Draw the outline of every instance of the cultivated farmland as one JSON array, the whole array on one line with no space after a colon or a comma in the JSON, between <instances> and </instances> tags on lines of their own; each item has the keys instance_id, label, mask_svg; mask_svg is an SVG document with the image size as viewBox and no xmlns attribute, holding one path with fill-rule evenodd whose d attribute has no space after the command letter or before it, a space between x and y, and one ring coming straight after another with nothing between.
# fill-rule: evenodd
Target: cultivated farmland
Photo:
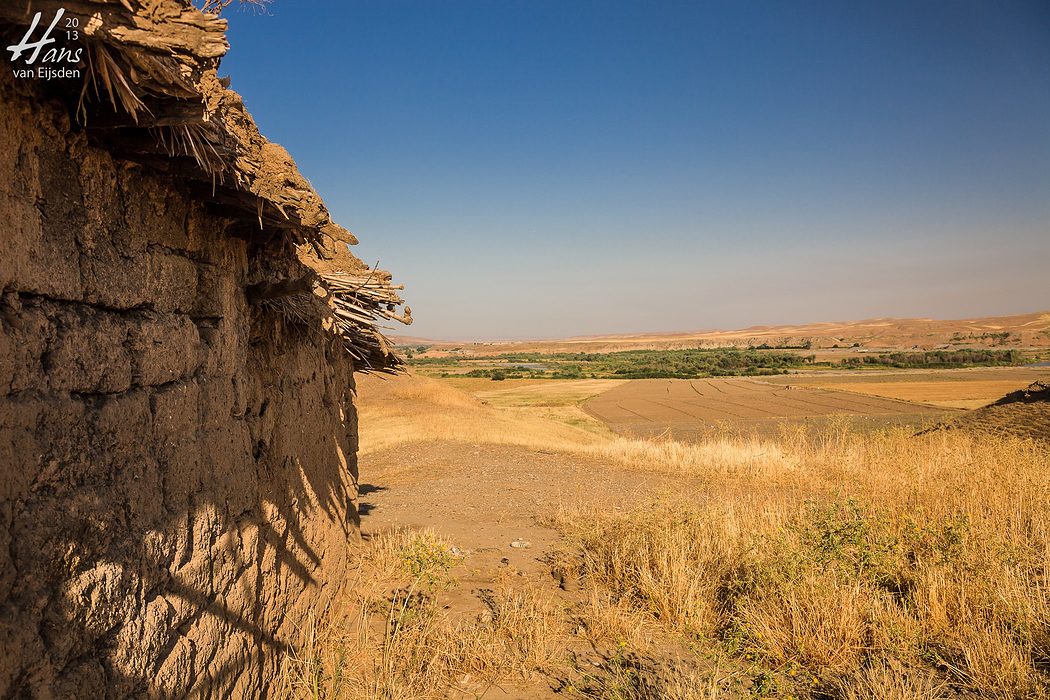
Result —
<instances>
[{"instance_id":1,"label":"cultivated farmland","mask_svg":"<svg viewBox=\"0 0 1050 700\"><path fill-rule=\"evenodd\" d=\"M948 408L974 409L991 403L1008 393L1023 388L1036 381L1050 381L1050 367L1011 367L1007 368L976 368L952 370L864 372L859 374L842 372L772 377L765 381L776 384L823 388L931 404Z\"/></svg>"},{"instance_id":2,"label":"cultivated farmland","mask_svg":"<svg viewBox=\"0 0 1050 700\"><path fill-rule=\"evenodd\" d=\"M620 385L585 402L583 406L587 413L602 421L617 433L643 438L663 435L682 440L694 440L713 429L727 427L744 432L775 434L782 423L824 424L836 417L849 421L858 428L903 425L921 426L943 418L949 410L932 406L879 397L822 389L774 385L760 380L739 379L664 380L639 380Z\"/></svg>"}]
</instances>

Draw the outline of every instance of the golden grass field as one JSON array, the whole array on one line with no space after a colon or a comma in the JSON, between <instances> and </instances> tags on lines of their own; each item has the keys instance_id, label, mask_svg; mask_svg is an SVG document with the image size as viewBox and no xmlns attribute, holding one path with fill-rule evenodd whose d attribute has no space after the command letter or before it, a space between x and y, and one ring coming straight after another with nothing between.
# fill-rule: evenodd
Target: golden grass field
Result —
<instances>
[{"instance_id":1,"label":"golden grass field","mask_svg":"<svg viewBox=\"0 0 1050 700\"><path fill-rule=\"evenodd\" d=\"M875 372L799 375L765 378L770 383L829 389L929 404L947 408L974 409L991 403L1008 393L1037 381L1050 379L1050 368L1011 367L1007 368L978 368L958 370Z\"/></svg>"},{"instance_id":2,"label":"golden grass field","mask_svg":"<svg viewBox=\"0 0 1050 700\"><path fill-rule=\"evenodd\" d=\"M553 546L535 556L561 586L499 570L477 606L461 611L452 602L473 596L459 587L471 564L442 531L395 529L378 534L360 550L356 579L348 584L342 608L304 626L303 643L287 658L286 696L319 698L552 697L679 699L760 697L869 699L1050 698L1050 448L1046 442L960 430L925 433L895 428L859 433L834 420L816 430L796 425L764 438L714 434L695 444L620 438L596 425L575 425L564 412L602 387L592 384L505 387L471 394L434 380L411 377L360 384L362 449L366 459L418 444L429 454L455 444L500 444L511 450L591 460L614 474L658 475L673 487L658 493L638 491L615 508L563 499L531 517L557 532ZM468 460L454 468L474 480L475 498L500 499L500 484L489 484ZM579 664L581 649L602 650L602 663Z\"/></svg>"}]
</instances>

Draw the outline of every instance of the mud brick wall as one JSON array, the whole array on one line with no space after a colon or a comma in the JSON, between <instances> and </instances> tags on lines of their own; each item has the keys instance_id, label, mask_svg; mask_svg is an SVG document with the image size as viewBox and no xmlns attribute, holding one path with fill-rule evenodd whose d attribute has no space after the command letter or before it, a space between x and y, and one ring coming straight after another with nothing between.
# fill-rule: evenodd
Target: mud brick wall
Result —
<instances>
[{"instance_id":1,"label":"mud brick wall","mask_svg":"<svg viewBox=\"0 0 1050 700\"><path fill-rule=\"evenodd\" d=\"M0 78L0 635L0 697L258 697L272 689L281 655L308 611L323 608L340 579L355 527L356 425L351 368L345 352L319 332L288 326L279 316L251 307L243 291L260 269L299 265L289 255L229 234L230 220L211 215L173 179L113 158L70 127L65 108L38 99L8 76Z\"/></svg>"}]
</instances>

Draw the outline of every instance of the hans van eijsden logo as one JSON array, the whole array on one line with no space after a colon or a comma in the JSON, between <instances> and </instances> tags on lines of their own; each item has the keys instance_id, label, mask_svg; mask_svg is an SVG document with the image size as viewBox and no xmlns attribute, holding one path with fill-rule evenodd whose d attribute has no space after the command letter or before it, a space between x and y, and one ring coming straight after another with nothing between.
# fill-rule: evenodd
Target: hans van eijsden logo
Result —
<instances>
[{"instance_id":1,"label":"hans van eijsden logo","mask_svg":"<svg viewBox=\"0 0 1050 700\"><path fill-rule=\"evenodd\" d=\"M80 65L84 48L59 44L59 38L70 43L79 41L79 18L72 16L66 16L64 8L59 8L41 38L33 40L41 23L43 12L36 13L28 30L19 43L7 47L14 65L13 72L16 78L33 78L46 80L81 77Z\"/></svg>"}]
</instances>

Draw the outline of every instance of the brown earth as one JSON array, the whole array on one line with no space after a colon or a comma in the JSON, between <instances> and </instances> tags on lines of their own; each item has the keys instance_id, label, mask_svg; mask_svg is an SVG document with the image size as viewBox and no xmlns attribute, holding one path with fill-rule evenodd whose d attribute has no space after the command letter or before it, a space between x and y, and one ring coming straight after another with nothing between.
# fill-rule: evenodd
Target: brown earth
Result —
<instances>
[{"instance_id":1,"label":"brown earth","mask_svg":"<svg viewBox=\"0 0 1050 700\"><path fill-rule=\"evenodd\" d=\"M451 572L457 585L439 593L438 602L450 617L475 616L486 611L486 596L508 575L534 587L545 597L569 609L586 603L586 594L579 582L554 577L550 558L558 549L560 538L549 522L559 509L595 506L612 512L626 509L652 498L695 490L699 499L705 486L684 477L649 474L591 457L506 445L427 442L409 444L361 457L363 474L368 475L361 485L361 532L365 541L396 528L429 529L453 543L464 556ZM618 648L592 645L583 637L570 638L566 648L575 660L575 668L564 666L525 685L513 682L484 688L449 689L448 697L531 700L566 697L557 690L569 682L578 682L582 673L600 676L617 668ZM716 676L721 698L748 698L749 677L738 665L728 664L717 673L707 668L708 675ZM667 672L692 655L683 642L669 640L652 658L635 660L639 664L650 664L655 673ZM511 542L528 542L528 547L513 547Z\"/></svg>"},{"instance_id":2,"label":"brown earth","mask_svg":"<svg viewBox=\"0 0 1050 700\"><path fill-rule=\"evenodd\" d=\"M933 422L945 414L946 409L920 404L838 391L775 385L752 379L710 379L688 380L654 379L631 381L588 400L583 405L585 412L607 424L616 433L645 438L667 435L679 440L694 440L716 428L729 428L735 431L768 434L776 433L782 424L822 424L836 417L843 417L859 427L877 427L902 424L917 425Z\"/></svg>"},{"instance_id":3,"label":"brown earth","mask_svg":"<svg viewBox=\"0 0 1050 700\"><path fill-rule=\"evenodd\" d=\"M410 444L361 457L365 477L360 486L361 533L364 539L394 527L431 528L471 553L465 568L489 572L507 564L542 583L550 583L550 567L541 560L558 536L544 521L562 506L605 505L614 510L674 485L681 486L681 479L639 472L585 456L506 445L428 442ZM483 587L492 581L484 576L476 580L467 577L460 588ZM521 539L532 543L530 548L511 548L511 542Z\"/></svg>"}]
</instances>

